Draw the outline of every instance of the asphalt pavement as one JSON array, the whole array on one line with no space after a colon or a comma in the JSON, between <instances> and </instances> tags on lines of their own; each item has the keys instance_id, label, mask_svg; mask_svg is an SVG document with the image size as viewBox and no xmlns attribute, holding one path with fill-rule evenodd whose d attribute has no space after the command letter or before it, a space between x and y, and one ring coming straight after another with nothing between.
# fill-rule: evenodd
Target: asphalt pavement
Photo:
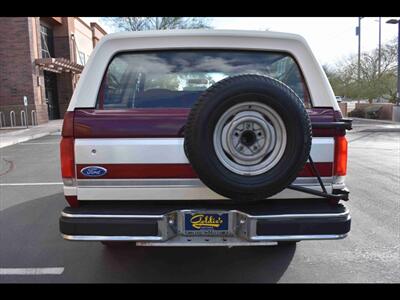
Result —
<instances>
[{"instance_id":1,"label":"asphalt pavement","mask_svg":"<svg viewBox=\"0 0 400 300\"><path fill-rule=\"evenodd\" d=\"M342 240L330 241L302 241L295 246L245 247L230 248L220 247L200 248L138 247L126 245L111 250L97 242L70 242L62 239L58 230L58 219L61 211L66 205L62 192L58 151L59 135L55 134L2 148L0 160L0 283L40 282L89 283L195 282L247 282L268 283L273 282L290 283L400 282L400 131L389 130L369 131L356 126L356 130L348 134L349 146L349 157L347 183L352 196L347 204L352 214L352 228L348 237ZM26 275L14 275L23 271Z\"/></svg>"}]
</instances>

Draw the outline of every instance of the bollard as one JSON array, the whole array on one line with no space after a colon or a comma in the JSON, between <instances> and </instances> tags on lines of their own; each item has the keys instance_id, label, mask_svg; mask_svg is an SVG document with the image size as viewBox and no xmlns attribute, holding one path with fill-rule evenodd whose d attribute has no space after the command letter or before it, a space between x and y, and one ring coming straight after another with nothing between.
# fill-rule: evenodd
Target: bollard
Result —
<instances>
[{"instance_id":1,"label":"bollard","mask_svg":"<svg viewBox=\"0 0 400 300\"><path fill-rule=\"evenodd\" d=\"M6 122L4 113L0 111L0 128L6 127Z\"/></svg>"},{"instance_id":2,"label":"bollard","mask_svg":"<svg viewBox=\"0 0 400 300\"><path fill-rule=\"evenodd\" d=\"M32 126L36 126L37 124L37 117L36 112L37 111L33 110L31 112L31 122Z\"/></svg>"},{"instance_id":3,"label":"bollard","mask_svg":"<svg viewBox=\"0 0 400 300\"><path fill-rule=\"evenodd\" d=\"M10 111L10 125L11 127L15 127L16 126L16 122L15 113L14 111Z\"/></svg>"},{"instance_id":4,"label":"bollard","mask_svg":"<svg viewBox=\"0 0 400 300\"><path fill-rule=\"evenodd\" d=\"M394 105L392 109L393 109L392 112L392 121L399 122L400 122L400 105Z\"/></svg>"},{"instance_id":5,"label":"bollard","mask_svg":"<svg viewBox=\"0 0 400 300\"><path fill-rule=\"evenodd\" d=\"M27 127L27 121L26 112L23 110L21 110L20 114L21 122L21 126L23 126Z\"/></svg>"}]
</instances>

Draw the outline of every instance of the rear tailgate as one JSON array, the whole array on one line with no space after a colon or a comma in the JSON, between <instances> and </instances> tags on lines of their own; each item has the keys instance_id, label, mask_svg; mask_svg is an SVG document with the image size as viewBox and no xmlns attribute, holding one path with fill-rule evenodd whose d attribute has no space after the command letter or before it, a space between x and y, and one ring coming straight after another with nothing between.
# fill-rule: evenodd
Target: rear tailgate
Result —
<instances>
[{"instance_id":1,"label":"rear tailgate","mask_svg":"<svg viewBox=\"0 0 400 300\"><path fill-rule=\"evenodd\" d=\"M204 185L197 177L185 155L183 146L184 128L190 109L158 109L110 110L77 109L74 114L74 141L76 172L76 180L73 187L67 187L69 194L76 193L78 200L192 200L225 199ZM332 192L332 185L334 181L335 136L339 134L335 129L313 129L311 156L327 188L327 192ZM335 111L331 108L313 108L308 111L313 124L329 123L335 121ZM317 180L310 167L307 163L294 183L305 187L321 190ZM271 198L311 198L311 195L287 189ZM89 166L101 167L107 170L103 176L95 177L86 176L80 171Z\"/></svg>"}]
</instances>

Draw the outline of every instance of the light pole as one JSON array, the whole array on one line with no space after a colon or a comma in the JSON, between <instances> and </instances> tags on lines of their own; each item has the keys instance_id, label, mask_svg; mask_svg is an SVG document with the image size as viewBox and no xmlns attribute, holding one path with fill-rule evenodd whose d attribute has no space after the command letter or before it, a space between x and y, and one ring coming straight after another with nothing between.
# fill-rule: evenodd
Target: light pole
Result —
<instances>
[{"instance_id":1,"label":"light pole","mask_svg":"<svg viewBox=\"0 0 400 300\"><path fill-rule=\"evenodd\" d=\"M379 17L379 48L378 53L379 59L378 64L379 62L378 69L378 75L380 75L381 71L381 17Z\"/></svg>"},{"instance_id":2,"label":"light pole","mask_svg":"<svg viewBox=\"0 0 400 300\"><path fill-rule=\"evenodd\" d=\"M361 47L361 19L364 17L358 17L358 27L356 27L356 34L358 37L358 82L360 79L360 65Z\"/></svg>"},{"instance_id":3,"label":"light pole","mask_svg":"<svg viewBox=\"0 0 400 300\"><path fill-rule=\"evenodd\" d=\"M396 105L399 106L400 104L400 19L391 19L387 21L386 22L386 23L391 24L398 24L398 34L397 53L397 88L396 101Z\"/></svg>"}]
</instances>

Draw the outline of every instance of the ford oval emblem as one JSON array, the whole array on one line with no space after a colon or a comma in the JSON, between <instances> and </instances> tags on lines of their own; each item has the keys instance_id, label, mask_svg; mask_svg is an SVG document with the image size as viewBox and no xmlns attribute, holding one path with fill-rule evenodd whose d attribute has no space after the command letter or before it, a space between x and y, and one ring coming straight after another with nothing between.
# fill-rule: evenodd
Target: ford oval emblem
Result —
<instances>
[{"instance_id":1,"label":"ford oval emblem","mask_svg":"<svg viewBox=\"0 0 400 300\"><path fill-rule=\"evenodd\" d=\"M103 176L107 173L107 169L103 168L104 167L94 166L89 166L84 168L80 171L84 176L93 177L98 177Z\"/></svg>"}]
</instances>

